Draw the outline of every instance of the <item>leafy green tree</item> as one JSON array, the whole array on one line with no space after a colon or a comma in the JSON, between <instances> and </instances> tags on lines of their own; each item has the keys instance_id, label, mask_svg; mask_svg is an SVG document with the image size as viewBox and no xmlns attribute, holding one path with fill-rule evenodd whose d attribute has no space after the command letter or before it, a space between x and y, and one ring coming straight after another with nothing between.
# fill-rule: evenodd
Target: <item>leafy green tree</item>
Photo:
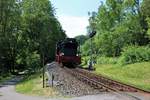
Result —
<instances>
[{"instance_id":1,"label":"leafy green tree","mask_svg":"<svg viewBox=\"0 0 150 100\"><path fill-rule=\"evenodd\" d=\"M150 7L149 2L150 4L150 0L143 0L141 9L142 11L142 15L146 17L145 19L148 25L148 27L146 27L148 31L147 32L147 33L150 39L150 12L149 11Z\"/></svg>"},{"instance_id":2,"label":"leafy green tree","mask_svg":"<svg viewBox=\"0 0 150 100\"><path fill-rule=\"evenodd\" d=\"M20 17L21 13L20 4L14 0L1 0L0 3L1 12L0 15L1 13L0 17L1 15L0 24L0 44L1 48L0 53L0 59L5 62L1 62L1 63L3 66L7 66L8 68L6 69L8 69L12 72L14 72L15 60L17 53L17 42L18 44L17 39L19 38L17 38L20 33L20 29L21 15Z\"/></svg>"},{"instance_id":3,"label":"leafy green tree","mask_svg":"<svg viewBox=\"0 0 150 100\"><path fill-rule=\"evenodd\" d=\"M83 45L88 38L88 37L84 35L80 35L75 37L80 45Z\"/></svg>"},{"instance_id":4,"label":"leafy green tree","mask_svg":"<svg viewBox=\"0 0 150 100\"><path fill-rule=\"evenodd\" d=\"M47 60L51 60L54 58L55 46L57 40L65 37L65 34L62 29L61 26L55 17L54 13L54 9L51 4L50 1L46 0L40 1L42 0L31 0L33 1L28 0L24 0L23 3L23 12L24 10L23 16L25 24L25 33L28 34L29 40L32 44L31 45L32 47L30 48L34 47L33 50L34 52L34 49L38 49L40 56L42 62L42 59Z\"/></svg>"},{"instance_id":5,"label":"leafy green tree","mask_svg":"<svg viewBox=\"0 0 150 100\"><path fill-rule=\"evenodd\" d=\"M94 44L96 48L96 51L101 55L111 56L116 57L114 56L119 56L121 51L124 46L132 44L142 45L146 45L147 44L149 40L146 33L147 31L147 24L145 18L142 13L140 3L142 2L139 0L106 0L106 3L102 3L99 8L97 13L90 16L89 21L90 24L89 27L94 28L96 29L97 33L97 34L94 38Z\"/></svg>"},{"instance_id":6,"label":"leafy green tree","mask_svg":"<svg viewBox=\"0 0 150 100\"><path fill-rule=\"evenodd\" d=\"M10 72L14 72L16 70L32 68L36 69L36 67L40 67L41 64L54 60L55 52L55 45L57 41L66 37L65 33L62 28L60 24L55 16L55 12L49 0L1 0L0 3L0 33L0 66L4 66L1 68L4 70L10 70Z\"/></svg>"}]
</instances>

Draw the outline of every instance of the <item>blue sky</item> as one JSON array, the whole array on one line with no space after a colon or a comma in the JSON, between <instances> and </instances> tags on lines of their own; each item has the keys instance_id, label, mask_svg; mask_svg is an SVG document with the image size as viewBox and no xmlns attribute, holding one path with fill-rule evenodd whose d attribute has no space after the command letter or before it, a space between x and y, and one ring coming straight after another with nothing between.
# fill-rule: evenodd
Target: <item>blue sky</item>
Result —
<instances>
[{"instance_id":1,"label":"blue sky","mask_svg":"<svg viewBox=\"0 0 150 100\"><path fill-rule=\"evenodd\" d=\"M62 26L68 36L68 37L72 37L83 34L85 35L86 33L86 26L88 26L88 11L93 12L91 11L96 11L96 13L100 4L101 0L51 0L51 2L55 8L56 10L56 15Z\"/></svg>"}]
</instances>

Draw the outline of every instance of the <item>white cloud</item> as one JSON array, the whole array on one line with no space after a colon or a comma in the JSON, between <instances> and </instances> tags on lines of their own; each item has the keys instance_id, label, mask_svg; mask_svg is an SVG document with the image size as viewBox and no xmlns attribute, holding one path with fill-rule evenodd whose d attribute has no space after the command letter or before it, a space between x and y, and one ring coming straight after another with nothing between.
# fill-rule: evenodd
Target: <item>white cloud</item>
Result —
<instances>
[{"instance_id":1,"label":"white cloud","mask_svg":"<svg viewBox=\"0 0 150 100\"><path fill-rule=\"evenodd\" d=\"M58 19L60 22L64 30L65 30L68 37L75 37L75 36L83 34L84 36L86 33L86 27L87 27L89 23L88 22L88 17L83 17L75 16L61 15L58 17Z\"/></svg>"}]
</instances>

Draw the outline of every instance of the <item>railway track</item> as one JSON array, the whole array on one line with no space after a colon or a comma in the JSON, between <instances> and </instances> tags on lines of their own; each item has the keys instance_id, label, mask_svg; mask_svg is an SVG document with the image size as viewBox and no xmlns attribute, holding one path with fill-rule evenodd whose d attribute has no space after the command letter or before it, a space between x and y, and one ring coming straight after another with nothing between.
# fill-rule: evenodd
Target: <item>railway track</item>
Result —
<instances>
[{"instance_id":1,"label":"railway track","mask_svg":"<svg viewBox=\"0 0 150 100\"><path fill-rule=\"evenodd\" d=\"M106 77L99 75L97 75L86 70L77 68L76 69L72 69L64 68L67 72L68 73L69 73L77 78L82 81L97 89L102 89L106 91L107 92L112 92L110 91L115 92L139 92L146 93L150 94L150 91L146 91L133 86L121 83L122 82L115 81Z\"/></svg>"}]
</instances>

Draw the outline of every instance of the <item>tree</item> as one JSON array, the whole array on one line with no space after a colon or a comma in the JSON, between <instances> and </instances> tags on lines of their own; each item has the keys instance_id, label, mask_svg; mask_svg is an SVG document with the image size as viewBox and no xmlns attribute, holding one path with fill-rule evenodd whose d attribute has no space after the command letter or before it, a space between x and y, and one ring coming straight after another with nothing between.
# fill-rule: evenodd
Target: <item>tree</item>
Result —
<instances>
[{"instance_id":1,"label":"tree","mask_svg":"<svg viewBox=\"0 0 150 100\"><path fill-rule=\"evenodd\" d=\"M143 16L141 9L141 1L139 0L106 0L106 3L102 3L99 8L97 13L94 14L90 16L89 21L90 25L88 26L91 28L95 28L97 32L97 34L94 39L94 44L96 48L96 51L104 55L109 56L119 56L121 51L124 46L133 44L136 45L140 45L140 46L148 44L149 39L147 37L147 33L146 35L147 29L147 25L148 21L146 24L145 16Z\"/></svg>"},{"instance_id":2,"label":"tree","mask_svg":"<svg viewBox=\"0 0 150 100\"><path fill-rule=\"evenodd\" d=\"M38 67L43 63L49 62L53 60L54 60L55 52L55 45L57 41L66 37L65 33L62 28L60 24L55 16L55 12L49 0L1 0L0 3L0 15L1 13L0 20L0 66L3 66L3 69L10 70L12 73L16 70L32 68L36 69Z\"/></svg>"},{"instance_id":3,"label":"tree","mask_svg":"<svg viewBox=\"0 0 150 100\"><path fill-rule=\"evenodd\" d=\"M148 30L147 33L150 39L150 12L149 11L150 7L149 2L150 4L150 0L143 0L141 9L142 13L142 15L146 17L145 19L148 25L147 30Z\"/></svg>"},{"instance_id":4,"label":"tree","mask_svg":"<svg viewBox=\"0 0 150 100\"><path fill-rule=\"evenodd\" d=\"M44 63L46 63L46 61L49 61L54 59L55 47L56 42L60 39L63 39L65 36L65 34L61 27L60 23L59 23L54 14L54 9L51 4L49 0L29 0L24 0L23 3L23 15L22 15L24 20L25 26L25 32L28 36L29 42L29 44L28 44L30 48L34 48L29 50L32 52L33 52L36 50L38 50L38 52L40 55L41 62L42 62L44 58Z\"/></svg>"},{"instance_id":5,"label":"tree","mask_svg":"<svg viewBox=\"0 0 150 100\"><path fill-rule=\"evenodd\" d=\"M83 45L88 38L88 37L84 35L80 35L75 37L80 45Z\"/></svg>"},{"instance_id":6,"label":"tree","mask_svg":"<svg viewBox=\"0 0 150 100\"><path fill-rule=\"evenodd\" d=\"M17 39L19 38L17 38L20 33L19 34L20 28L20 23L21 19L20 14L21 16L20 4L14 0L1 0L0 2L1 14L0 12L1 16L0 29L0 44L1 48L0 53L1 56L0 57L1 60L5 62L2 62L0 63L4 66L7 66L4 64L7 64L8 70L9 68L11 72L14 72L15 60L15 59L17 52Z\"/></svg>"}]
</instances>

